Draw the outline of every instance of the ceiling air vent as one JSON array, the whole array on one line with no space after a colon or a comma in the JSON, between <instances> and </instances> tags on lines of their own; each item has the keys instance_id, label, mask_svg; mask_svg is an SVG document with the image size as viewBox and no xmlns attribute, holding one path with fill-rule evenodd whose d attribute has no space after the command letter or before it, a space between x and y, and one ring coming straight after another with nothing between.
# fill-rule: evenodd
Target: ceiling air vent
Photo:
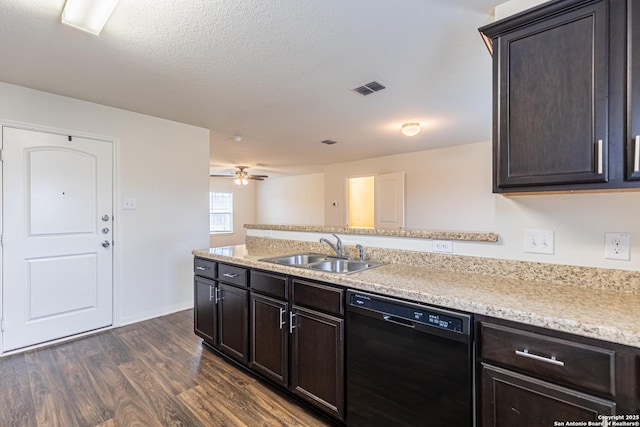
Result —
<instances>
[{"instance_id":1,"label":"ceiling air vent","mask_svg":"<svg viewBox=\"0 0 640 427\"><path fill-rule=\"evenodd\" d=\"M337 143L338 142L334 140L330 140L328 139L326 140L322 140L321 143L324 144L328 145L332 145Z\"/></svg>"},{"instance_id":2,"label":"ceiling air vent","mask_svg":"<svg viewBox=\"0 0 640 427\"><path fill-rule=\"evenodd\" d=\"M374 93L386 88L387 87L377 81L373 81L371 82L370 82L354 88L352 90L364 96Z\"/></svg>"}]
</instances>

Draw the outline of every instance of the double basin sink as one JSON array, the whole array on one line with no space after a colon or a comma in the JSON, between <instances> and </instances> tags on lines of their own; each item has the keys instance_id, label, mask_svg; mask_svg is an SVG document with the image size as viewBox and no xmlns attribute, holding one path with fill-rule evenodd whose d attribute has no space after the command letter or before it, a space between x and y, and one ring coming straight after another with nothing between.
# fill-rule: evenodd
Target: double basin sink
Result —
<instances>
[{"instance_id":1,"label":"double basin sink","mask_svg":"<svg viewBox=\"0 0 640 427\"><path fill-rule=\"evenodd\" d=\"M343 274L348 274L357 272L384 265L385 263L372 261L356 260L314 253L299 253L295 254L259 259L261 261L290 266L328 272Z\"/></svg>"}]
</instances>

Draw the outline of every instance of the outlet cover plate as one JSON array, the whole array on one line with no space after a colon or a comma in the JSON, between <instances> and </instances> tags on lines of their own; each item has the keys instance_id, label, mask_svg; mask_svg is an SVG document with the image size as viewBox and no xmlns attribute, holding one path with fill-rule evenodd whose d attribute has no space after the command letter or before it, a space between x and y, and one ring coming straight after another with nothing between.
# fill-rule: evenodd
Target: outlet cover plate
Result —
<instances>
[{"instance_id":1,"label":"outlet cover plate","mask_svg":"<svg viewBox=\"0 0 640 427\"><path fill-rule=\"evenodd\" d=\"M524 229L524 252L530 253L549 254L554 254L554 230L530 229Z\"/></svg>"},{"instance_id":2,"label":"outlet cover plate","mask_svg":"<svg viewBox=\"0 0 640 427\"><path fill-rule=\"evenodd\" d=\"M452 241L446 240L433 240L432 247L433 252L446 253L453 253L453 245Z\"/></svg>"},{"instance_id":3,"label":"outlet cover plate","mask_svg":"<svg viewBox=\"0 0 640 427\"><path fill-rule=\"evenodd\" d=\"M623 260L630 261L630 233L617 233L607 232L605 235L605 258L610 259Z\"/></svg>"}]
</instances>

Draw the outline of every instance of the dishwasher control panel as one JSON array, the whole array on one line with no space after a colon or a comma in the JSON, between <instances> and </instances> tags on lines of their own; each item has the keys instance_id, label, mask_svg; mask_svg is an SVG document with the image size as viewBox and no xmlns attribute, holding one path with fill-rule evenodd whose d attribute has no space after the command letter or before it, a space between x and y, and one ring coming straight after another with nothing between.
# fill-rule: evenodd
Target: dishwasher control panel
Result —
<instances>
[{"instance_id":1,"label":"dishwasher control panel","mask_svg":"<svg viewBox=\"0 0 640 427\"><path fill-rule=\"evenodd\" d=\"M468 316L451 312L433 307L426 306L358 292L349 293L349 298L348 305L365 309L404 320L423 324L438 328L460 333L468 334L468 320Z\"/></svg>"}]
</instances>

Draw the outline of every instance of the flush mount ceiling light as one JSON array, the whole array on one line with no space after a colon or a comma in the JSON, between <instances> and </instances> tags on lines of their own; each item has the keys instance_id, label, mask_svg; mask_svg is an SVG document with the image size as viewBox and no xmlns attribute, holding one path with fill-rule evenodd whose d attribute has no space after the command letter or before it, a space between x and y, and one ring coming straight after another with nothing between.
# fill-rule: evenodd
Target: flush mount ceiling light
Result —
<instances>
[{"instance_id":1,"label":"flush mount ceiling light","mask_svg":"<svg viewBox=\"0 0 640 427\"><path fill-rule=\"evenodd\" d=\"M66 0L62 15L62 23L90 33L95 35L99 35L116 6L119 0Z\"/></svg>"},{"instance_id":2,"label":"flush mount ceiling light","mask_svg":"<svg viewBox=\"0 0 640 427\"><path fill-rule=\"evenodd\" d=\"M402 124L402 133L407 136L414 136L418 134L421 130L421 126L419 122L411 122L407 123Z\"/></svg>"}]
</instances>

